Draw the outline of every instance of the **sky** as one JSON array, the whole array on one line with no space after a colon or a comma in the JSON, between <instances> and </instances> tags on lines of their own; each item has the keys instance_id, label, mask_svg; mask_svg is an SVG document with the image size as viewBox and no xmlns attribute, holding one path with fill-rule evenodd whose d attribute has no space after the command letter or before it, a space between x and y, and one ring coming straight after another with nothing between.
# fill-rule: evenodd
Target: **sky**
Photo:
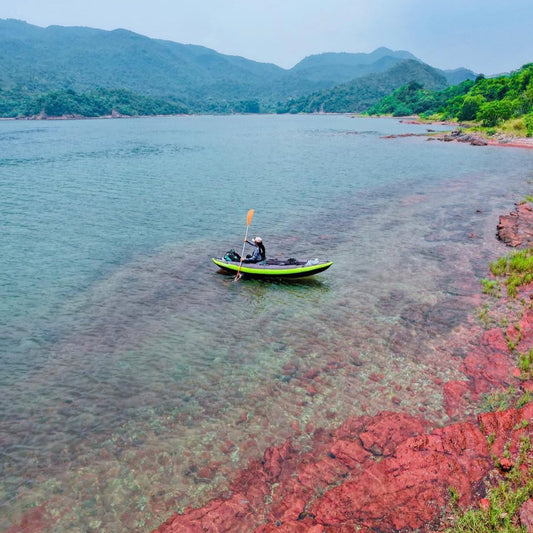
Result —
<instances>
[{"instance_id":1,"label":"sky","mask_svg":"<svg viewBox=\"0 0 533 533\"><path fill-rule=\"evenodd\" d=\"M260 62L273 63L284 68L290 68L307 56L327 52L370 52L382 46L395 50L406 50L433 67L444 69L464 67L486 75L497 74L519 69L524 64L533 62L533 0L222 0L0 0L0 18L16 18L38 26L84 26L108 30L124 28L149 37L208 47L224 54L236 55Z\"/></svg>"}]
</instances>

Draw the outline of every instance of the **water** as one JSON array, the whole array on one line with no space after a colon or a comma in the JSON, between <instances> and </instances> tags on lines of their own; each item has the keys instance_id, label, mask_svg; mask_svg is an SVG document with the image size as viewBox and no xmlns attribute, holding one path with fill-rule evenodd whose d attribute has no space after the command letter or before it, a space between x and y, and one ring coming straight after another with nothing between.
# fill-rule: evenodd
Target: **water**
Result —
<instances>
[{"instance_id":1,"label":"water","mask_svg":"<svg viewBox=\"0 0 533 533\"><path fill-rule=\"evenodd\" d=\"M227 490L235 471L290 436L303 446L317 428L334 428L348 416L395 408L422 415L436 425L449 422L443 410L441 381L462 378L459 368L470 341L463 325L476 314L480 278L486 276L488 262L507 251L494 237L498 217L531 192L533 153L527 150L474 147L409 137L384 139L385 134L424 133L426 128L385 119L362 119L343 116L231 116L41 122L0 122L0 354L1 530L32 516L49 531L148 531L187 505L199 505ZM249 236L262 235L269 255L334 260L331 269L311 279L289 282L233 281L217 271L210 258L242 245L248 208L256 209Z\"/></svg>"}]
</instances>

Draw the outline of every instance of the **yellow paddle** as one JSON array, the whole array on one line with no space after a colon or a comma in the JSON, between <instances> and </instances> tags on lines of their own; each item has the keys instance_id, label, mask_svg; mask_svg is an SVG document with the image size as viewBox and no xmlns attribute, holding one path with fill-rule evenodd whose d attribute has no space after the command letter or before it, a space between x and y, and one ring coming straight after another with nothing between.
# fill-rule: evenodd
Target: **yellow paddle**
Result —
<instances>
[{"instance_id":1,"label":"yellow paddle","mask_svg":"<svg viewBox=\"0 0 533 533\"><path fill-rule=\"evenodd\" d=\"M254 209L250 209L247 214L247 226L243 245L240 262L237 274L234 281L238 281L241 277L240 272L243 260L244 250L245 252L245 246L247 239L248 230L252 220L254 213Z\"/></svg>"}]
</instances>

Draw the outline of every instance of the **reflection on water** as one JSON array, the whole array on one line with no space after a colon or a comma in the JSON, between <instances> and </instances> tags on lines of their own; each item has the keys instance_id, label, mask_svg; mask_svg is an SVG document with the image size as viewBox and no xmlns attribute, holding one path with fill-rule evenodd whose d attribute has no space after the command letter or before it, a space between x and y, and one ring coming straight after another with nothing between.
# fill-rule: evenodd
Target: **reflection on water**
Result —
<instances>
[{"instance_id":1,"label":"reflection on water","mask_svg":"<svg viewBox=\"0 0 533 533\"><path fill-rule=\"evenodd\" d=\"M268 122L262 135L255 126L245 133L269 155L239 153L250 190L262 189L263 210L257 209L252 228L266 238L268 253L334 260L332 268L310 279L262 282L221 275L209 258L241 243L249 192L241 210L232 203L234 182L228 177L229 189L189 188L200 199L193 209L171 207L165 197L179 198L168 182L177 158L192 157L186 170L211 175L229 173L213 155L227 140L225 128L206 137L203 128L191 129L188 146L202 146L202 150L176 151L168 138L179 135L163 121L164 135L137 151L138 139L104 149L96 135L87 148L88 161L113 160L115 167L108 187L90 182L110 213L103 226L77 228L73 212L56 212L64 229L53 241L38 224L57 229L56 223L34 222L45 245L41 250L29 247L32 284L18 272L19 251L12 250L13 264L5 264L12 284L3 288L12 299L0 317L2 356L2 497L1 528L21 521L24 512L43 504L41 520L50 524L48 531L149 531L176 510L201 503L226 489L236 470L290 436L304 447L317 429L337 427L347 416L395 408L422 415L436 425L447 422L442 405L441 382L461 378L460 365L471 341L463 328L478 303L478 279L485 275L488 262L503 250L493 236L498 213L510 206L526 177L512 173L531 155L509 151L509 155L459 146L427 145L418 139L379 140L364 121L358 136L352 119L329 117L335 123L292 130L297 122ZM65 194L73 201L86 184L79 176ZM12 208L11 225L25 218L19 207ZM15 298L25 282L36 292ZM154 163L159 171L141 176L141 169ZM41 257L41 271L31 266L47 251L55 261ZM259 187L250 177L260 168ZM131 249L112 247L127 240ZM504 190L501 184L501 173L508 173ZM115 153L130 155L117 163ZM21 203L10 184L13 201ZM266 158L258 168L257 157Z\"/></svg>"}]
</instances>

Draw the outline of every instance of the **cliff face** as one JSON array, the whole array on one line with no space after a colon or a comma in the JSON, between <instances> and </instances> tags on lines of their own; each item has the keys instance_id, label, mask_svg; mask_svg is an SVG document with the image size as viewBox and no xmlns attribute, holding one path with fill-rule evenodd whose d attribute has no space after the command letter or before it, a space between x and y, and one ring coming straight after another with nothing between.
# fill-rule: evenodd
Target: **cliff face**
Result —
<instances>
[{"instance_id":1,"label":"cliff face","mask_svg":"<svg viewBox=\"0 0 533 533\"><path fill-rule=\"evenodd\" d=\"M383 412L373 417L363 416L350 418L333 433L318 429L311 434L310 444L305 450L297 448L289 439L282 446L267 448L262 460L254 462L237 476L227 496L216 498L200 509L189 509L168 519L153 533L242 532L299 532L442 531L454 523L455 509L488 509L487 491L513 472L521 473L526 481L533 470L533 454L526 444L533 441L533 402L517 407L517 398L533 394L532 369L518 368L518 354L531 354L533 349L533 283L521 287L513 303L504 299L495 304L501 326L486 330L461 365L465 380L442 383L445 409L450 419L463 421L433 430L425 419L400 412ZM498 236L511 246L530 245L533 225L530 206L519 206L516 213L500 218ZM468 415L468 407L490 394L504 394L507 400L516 407L481 414L474 418ZM512 519L528 531L533 531L533 493Z\"/></svg>"}]
</instances>

